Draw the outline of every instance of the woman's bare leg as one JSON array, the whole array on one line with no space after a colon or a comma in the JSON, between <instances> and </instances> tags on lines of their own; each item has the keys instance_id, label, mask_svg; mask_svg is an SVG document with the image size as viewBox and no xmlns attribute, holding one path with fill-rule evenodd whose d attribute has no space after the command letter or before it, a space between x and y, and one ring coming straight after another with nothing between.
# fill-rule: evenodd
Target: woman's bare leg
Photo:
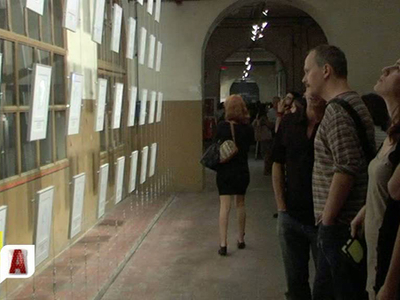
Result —
<instances>
[{"instance_id":1,"label":"woman's bare leg","mask_svg":"<svg viewBox=\"0 0 400 300\"><path fill-rule=\"evenodd\" d=\"M239 230L238 235L238 242L244 242L244 238L246 221L245 201L245 196L243 195L236 195L235 198L236 202L236 206L238 223Z\"/></svg>"},{"instance_id":2,"label":"woman's bare leg","mask_svg":"<svg viewBox=\"0 0 400 300\"><path fill-rule=\"evenodd\" d=\"M227 246L227 236L228 226L229 214L231 206L231 196L229 195L224 195L220 196L220 208L219 221L220 241L220 246L224 247Z\"/></svg>"}]
</instances>

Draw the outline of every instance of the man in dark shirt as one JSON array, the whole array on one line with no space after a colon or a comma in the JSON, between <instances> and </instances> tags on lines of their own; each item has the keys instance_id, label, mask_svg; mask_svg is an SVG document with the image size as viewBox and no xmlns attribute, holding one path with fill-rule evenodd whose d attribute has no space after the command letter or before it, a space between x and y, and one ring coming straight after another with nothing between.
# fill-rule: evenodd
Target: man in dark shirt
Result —
<instances>
[{"instance_id":1,"label":"man in dark shirt","mask_svg":"<svg viewBox=\"0 0 400 300\"><path fill-rule=\"evenodd\" d=\"M325 111L325 102L319 98L306 97L307 107L305 111L299 111L293 114L289 114L284 117L275 138L272 153L273 166L272 171L272 180L278 211L278 230L288 288L286 295L288 299L294 300L303 299L312 299L309 283L309 274L308 267L310 248L311 248L315 263L317 256L317 229L314 218L312 184L312 174L314 159L314 140L317 129Z\"/></svg>"}]
</instances>

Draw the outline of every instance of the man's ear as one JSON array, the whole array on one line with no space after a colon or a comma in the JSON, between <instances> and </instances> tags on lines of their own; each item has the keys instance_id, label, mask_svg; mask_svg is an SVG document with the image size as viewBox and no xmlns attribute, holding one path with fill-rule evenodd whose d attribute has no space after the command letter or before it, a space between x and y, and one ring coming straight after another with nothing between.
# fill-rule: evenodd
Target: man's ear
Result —
<instances>
[{"instance_id":1,"label":"man's ear","mask_svg":"<svg viewBox=\"0 0 400 300\"><path fill-rule=\"evenodd\" d=\"M325 64L323 67L323 73L324 79L326 79L332 74L333 70L332 68L329 64Z\"/></svg>"}]
</instances>

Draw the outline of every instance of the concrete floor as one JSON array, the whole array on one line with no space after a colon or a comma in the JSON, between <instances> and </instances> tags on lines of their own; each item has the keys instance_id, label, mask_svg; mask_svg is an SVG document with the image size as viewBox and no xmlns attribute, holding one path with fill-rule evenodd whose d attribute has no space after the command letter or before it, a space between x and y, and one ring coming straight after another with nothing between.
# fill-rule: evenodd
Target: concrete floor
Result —
<instances>
[{"instance_id":1,"label":"concrete floor","mask_svg":"<svg viewBox=\"0 0 400 300\"><path fill-rule=\"evenodd\" d=\"M152 229L117 278L111 285L102 299L106 300L127 299L158 299L162 300L197 299L284 299L285 282L282 262L276 232L276 220L272 216L275 211L275 207L270 176L263 176L263 161L250 159L251 181L246 200L247 217L246 240L247 248L239 251L236 246L236 236L237 228L235 210L232 209L229 229L228 256L223 258L216 253L219 247L218 230L218 216L219 204L215 181L215 173L207 171L207 188L203 193L183 194L177 196Z\"/></svg>"}]
</instances>

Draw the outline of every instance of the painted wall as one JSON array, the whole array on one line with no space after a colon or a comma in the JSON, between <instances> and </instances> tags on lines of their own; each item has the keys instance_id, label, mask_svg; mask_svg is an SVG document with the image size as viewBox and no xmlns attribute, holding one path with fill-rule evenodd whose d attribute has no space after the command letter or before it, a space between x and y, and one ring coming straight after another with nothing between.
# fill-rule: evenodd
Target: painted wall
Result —
<instances>
[{"instance_id":1,"label":"painted wall","mask_svg":"<svg viewBox=\"0 0 400 300\"><path fill-rule=\"evenodd\" d=\"M367 0L357 0L349 1L345 0L331 1L307 0L280 0L279 3L291 5L303 10L316 20L325 32L329 42L342 48L347 56L350 70L349 79L352 87L362 93L370 91L378 78L383 66L394 62L398 57L398 42L400 38L400 32L398 28L398 22L400 15L400 2L396 0L379 1ZM162 29L163 36L169 36L165 53L165 66L169 71L164 74L167 79L173 76L174 80L163 80L168 98L179 100L202 100L201 86L202 78L202 50L207 42L209 33L224 16L230 10L244 4L258 2L251 0L212 0L208 1L195 1L185 2L179 6L171 2L166 2L163 9L165 25ZM300 65L295 67L299 73L303 72Z\"/></svg>"}]
</instances>

